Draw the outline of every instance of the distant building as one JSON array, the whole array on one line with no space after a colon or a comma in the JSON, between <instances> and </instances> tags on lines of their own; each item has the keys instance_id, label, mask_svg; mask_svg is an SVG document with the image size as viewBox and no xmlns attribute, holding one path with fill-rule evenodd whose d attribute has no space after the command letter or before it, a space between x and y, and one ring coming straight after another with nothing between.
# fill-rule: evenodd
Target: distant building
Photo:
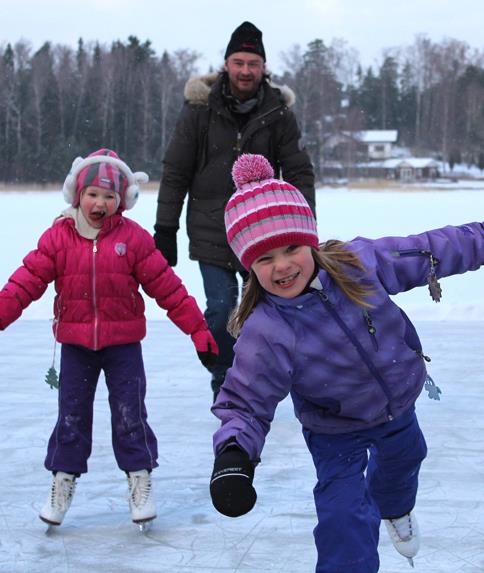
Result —
<instances>
[{"instance_id":1,"label":"distant building","mask_svg":"<svg viewBox=\"0 0 484 573\"><path fill-rule=\"evenodd\" d=\"M324 165L323 177L327 181L345 178L366 179L364 178L393 180L405 183L426 180L434 180L440 176L440 163L432 158L425 158L407 157L405 158L394 158L381 161L362 162L350 164L345 164L335 161L327 161Z\"/></svg>"},{"instance_id":2,"label":"distant building","mask_svg":"<svg viewBox=\"0 0 484 573\"><path fill-rule=\"evenodd\" d=\"M345 131L329 135L323 142L323 151L325 159L338 160L350 163L357 161L361 161L384 160L392 157L393 149L398 138L398 130L362 130L353 132Z\"/></svg>"},{"instance_id":3,"label":"distant building","mask_svg":"<svg viewBox=\"0 0 484 573\"><path fill-rule=\"evenodd\" d=\"M430 180L437 178L439 175L439 163L435 160L431 158L423 158L409 157L402 159L389 159L381 162L379 166L385 170L385 177L399 180L404 182L408 182L425 179Z\"/></svg>"},{"instance_id":4,"label":"distant building","mask_svg":"<svg viewBox=\"0 0 484 573\"><path fill-rule=\"evenodd\" d=\"M323 140L323 177L327 179L336 179L344 177L355 178L373 178L390 179L407 182L436 179L439 175L439 162L431 158L423 158L402 156L402 150L397 147L398 130L361 130L359 131L343 131L329 135Z\"/></svg>"},{"instance_id":5,"label":"distant building","mask_svg":"<svg viewBox=\"0 0 484 573\"><path fill-rule=\"evenodd\" d=\"M378 160L391 158L394 145L398 138L398 130L368 130L356 133L355 136L360 142L366 145L368 157L369 160Z\"/></svg>"}]
</instances>

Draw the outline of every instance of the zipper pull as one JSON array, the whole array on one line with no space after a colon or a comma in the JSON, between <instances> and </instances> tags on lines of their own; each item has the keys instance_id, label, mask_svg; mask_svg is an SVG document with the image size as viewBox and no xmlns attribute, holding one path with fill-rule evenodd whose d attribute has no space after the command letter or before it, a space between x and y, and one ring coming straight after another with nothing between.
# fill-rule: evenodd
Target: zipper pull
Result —
<instances>
[{"instance_id":1,"label":"zipper pull","mask_svg":"<svg viewBox=\"0 0 484 573\"><path fill-rule=\"evenodd\" d=\"M376 337L376 329L373 323L373 321L369 313L365 308L363 312L364 319L366 323L368 332L373 345L374 350L378 352L379 346Z\"/></svg>"},{"instance_id":2,"label":"zipper pull","mask_svg":"<svg viewBox=\"0 0 484 573\"><path fill-rule=\"evenodd\" d=\"M321 298L324 302L329 302L329 298L327 294L321 289L318 293Z\"/></svg>"},{"instance_id":3,"label":"zipper pull","mask_svg":"<svg viewBox=\"0 0 484 573\"><path fill-rule=\"evenodd\" d=\"M427 362L431 362L431 358L428 356L424 354L422 350L418 350L417 352L416 350L417 355L419 356Z\"/></svg>"},{"instance_id":4,"label":"zipper pull","mask_svg":"<svg viewBox=\"0 0 484 573\"><path fill-rule=\"evenodd\" d=\"M371 335L375 335L376 333L376 328L374 327L372 319L367 310L364 310L363 313L367 326L368 331Z\"/></svg>"},{"instance_id":5,"label":"zipper pull","mask_svg":"<svg viewBox=\"0 0 484 573\"><path fill-rule=\"evenodd\" d=\"M93 252L96 253L97 253L97 242L95 239L93 242Z\"/></svg>"}]
</instances>

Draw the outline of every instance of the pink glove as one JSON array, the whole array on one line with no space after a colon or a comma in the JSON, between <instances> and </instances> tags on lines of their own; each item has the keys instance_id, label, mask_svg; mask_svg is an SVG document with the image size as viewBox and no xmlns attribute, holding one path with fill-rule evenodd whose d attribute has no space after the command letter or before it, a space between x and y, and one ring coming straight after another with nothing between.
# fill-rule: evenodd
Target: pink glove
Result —
<instances>
[{"instance_id":1,"label":"pink glove","mask_svg":"<svg viewBox=\"0 0 484 573\"><path fill-rule=\"evenodd\" d=\"M207 328L203 330L198 330L191 335L191 338L194 344L199 358L203 365L207 368L214 366L219 352L217 344L211 333Z\"/></svg>"}]
</instances>

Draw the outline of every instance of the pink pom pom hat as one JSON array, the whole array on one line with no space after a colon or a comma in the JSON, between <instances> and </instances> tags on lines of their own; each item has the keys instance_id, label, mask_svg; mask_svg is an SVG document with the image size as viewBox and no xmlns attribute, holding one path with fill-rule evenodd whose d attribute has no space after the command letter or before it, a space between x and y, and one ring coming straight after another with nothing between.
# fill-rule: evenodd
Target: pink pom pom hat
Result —
<instances>
[{"instance_id":1,"label":"pink pom pom hat","mask_svg":"<svg viewBox=\"0 0 484 573\"><path fill-rule=\"evenodd\" d=\"M228 201L225 211L225 223L228 243L244 267L249 270L252 264L259 256L272 249L288 245L306 245L316 249L319 245L316 222L310 207L301 192L285 181L274 179L274 171L268 160L262 155L242 154L234 164L232 171L232 176L237 189Z\"/></svg>"}]
</instances>

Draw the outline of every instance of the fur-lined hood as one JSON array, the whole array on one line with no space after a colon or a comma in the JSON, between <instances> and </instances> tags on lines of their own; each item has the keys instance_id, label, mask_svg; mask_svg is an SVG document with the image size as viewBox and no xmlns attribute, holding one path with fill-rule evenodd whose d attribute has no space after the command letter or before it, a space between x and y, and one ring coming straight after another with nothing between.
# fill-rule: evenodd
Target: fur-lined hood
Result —
<instances>
[{"instance_id":1,"label":"fur-lined hood","mask_svg":"<svg viewBox=\"0 0 484 573\"><path fill-rule=\"evenodd\" d=\"M189 79L185 85L184 92L184 96L186 101L191 104L205 105L208 104L209 96L211 90L213 86L222 75L218 71L210 74L195 76ZM280 85L274 84L267 80L267 84L271 87L280 91L286 106L290 107L294 105L296 100L296 96L292 89L285 85Z\"/></svg>"}]
</instances>

